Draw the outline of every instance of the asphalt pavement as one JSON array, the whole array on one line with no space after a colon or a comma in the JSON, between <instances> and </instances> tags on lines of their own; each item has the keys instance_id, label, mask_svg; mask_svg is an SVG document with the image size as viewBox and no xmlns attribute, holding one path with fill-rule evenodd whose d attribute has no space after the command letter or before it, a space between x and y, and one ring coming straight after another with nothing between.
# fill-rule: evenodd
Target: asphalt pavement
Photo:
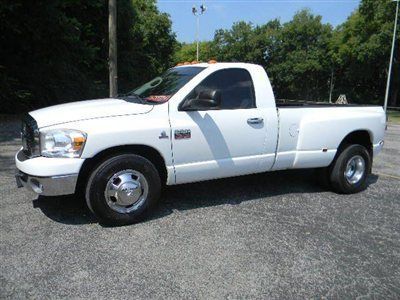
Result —
<instances>
[{"instance_id":1,"label":"asphalt pavement","mask_svg":"<svg viewBox=\"0 0 400 300\"><path fill-rule=\"evenodd\" d=\"M172 298L219 299L223 298L280 299L326 298L331 299L363 298L368 299L400 299L400 125L389 125L383 153L376 158L368 189L356 195L339 195L324 190L315 183L314 174L311 170L276 172L170 187L164 192L160 206L148 220L138 224L124 227L102 227L89 213L83 200L72 196L34 199L32 195L16 187L14 176L15 168L13 156L20 146L18 121L0 116L0 264L0 298L78 298L161 299Z\"/></svg>"}]
</instances>

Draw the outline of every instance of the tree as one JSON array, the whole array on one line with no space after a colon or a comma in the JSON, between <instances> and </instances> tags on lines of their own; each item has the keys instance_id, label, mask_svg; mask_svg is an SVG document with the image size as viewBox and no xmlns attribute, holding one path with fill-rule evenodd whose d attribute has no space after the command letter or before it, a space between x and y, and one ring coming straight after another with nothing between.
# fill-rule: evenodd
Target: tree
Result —
<instances>
[{"instance_id":1,"label":"tree","mask_svg":"<svg viewBox=\"0 0 400 300\"><path fill-rule=\"evenodd\" d=\"M174 64L185 62L191 62L196 60L196 47L197 47L196 43L183 43L178 45L174 55ZM213 43L209 41L203 41L199 43L199 60L205 62L206 62L212 59L217 59L217 56L214 47Z\"/></svg>"},{"instance_id":2,"label":"tree","mask_svg":"<svg viewBox=\"0 0 400 300\"><path fill-rule=\"evenodd\" d=\"M214 42L216 50L218 54L219 60L226 61L238 61L247 62L252 61L253 57L253 52L254 46L253 41L254 33L252 24L241 21L242 22L235 23L230 30L217 30L214 37Z\"/></svg>"},{"instance_id":3,"label":"tree","mask_svg":"<svg viewBox=\"0 0 400 300\"><path fill-rule=\"evenodd\" d=\"M360 5L358 10L353 13L347 20L347 21L335 30L331 43L331 52L335 63L336 75L336 93L345 93L351 101L362 103L372 103L383 104L384 95L386 86L387 74L394 20L394 3L389 0L376 1L374 0L363 0ZM399 62L399 33L397 33L397 48L396 55L393 67L392 88L390 105L394 106L399 105L399 92L400 82L399 71L400 67Z\"/></svg>"},{"instance_id":4,"label":"tree","mask_svg":"<svg viewBox=\"0 0 400 300\"><path fill-rule=\"evenodd\" d=\"M327 99L329 89L328 84L331 71L331 63L327 56L329 52L329 41L332 30L331 25L321 24L321 17L312 15L308 10L302 10L295 15L292 21L281 25L278 20L273 20L261 26L254 26L250 23L242 22L235 23L230 30L217 30L214 37L213 46L218 60L225 61L236 61L256 63L264 66L268 72L276 94L280 98L304 99L309 100Z\"/></svg>"},{"instance_id":5,"label":"tree","mask_svg":"<svg viewBox=\"0 0 400 300\"><path fill-rule=\"evenodd\" d=\"M268 69L274 79L275 91L279 98L312 100L324 100L328 98L331 63L328 56L329 50L329 41L331 37L332 29L330 25L321 23L321 16L314 16L307 10L303 10L295 14L292 21L285 23L277 36L278 40L275 47L273 55L273 60L270 64Z\"/></svg>"},{"instance_id":6,"label":"tree","mask_svg":"<svg viewBox=\"0 0 400 300\"><path fill-rule=\"evenodd\" d=\"M107 52L107 19L108 13L106 0L68 0L38 1L7 0L0 3L0 14L2 21L0 25L0 83L2 90L0 94L1 112L14 113L68 101L100 97L107 97L108 81ZM153 76L170 65L172 58L175 41L175 36L171 30L171 22L169 16L158 11L154 0L118 0L118 37L119 85L122 92L130 89Z\"/></svg>"},{"instance_id":7,"label":"tree","mask_svg":"<svg viewBox=\"0 0 400 300\"><path fill-rule=\"evenodd\" d=\"M96 40L94 29L90 22L96 16L100 15L101 8L96 1L79 1L79 14L76 6L71 5L70 1L3 1L0 7L0 14L3 21L0 25L0 50L1 86L7 87L0 93L1 109L6 112L13 112L32 109L39 106L51 105L53 100L78 98L80 94L88 94L90 87L89 70L95 62L99 46L92 41ZM87 13L89 20L80 21L79 15Z\"/></svg>"},{"instance_id":8,"label":"tree","mask_svg":"<svg viewBox=\"0 0 400 300\"><path fill-rule=\"evenodd\" d=\"M118 30L119 40L119 59L119 83L121 87L120 91L127 91L157 75L171 65L176 44L175 34L171 31L171 22L167 14L159 12L154 1L140 0L119 2Z\"/></svg>"},{"instance_id":9,"label":"tree","mask_svg":"<svg viewBox=\"0 0 400 300\"><path fill-rule=\"evenodd\" d=\"M255 26L251 23L241 22L235 23L230 30L223 30L221 29L216 31L213 39L212 48L215 55L220 61L231 61L250 62L265 65L268 57L272 54L277 32L280 28L280 22L277 20L273 20L262 26Z\"/></svg>"}]
</instances>

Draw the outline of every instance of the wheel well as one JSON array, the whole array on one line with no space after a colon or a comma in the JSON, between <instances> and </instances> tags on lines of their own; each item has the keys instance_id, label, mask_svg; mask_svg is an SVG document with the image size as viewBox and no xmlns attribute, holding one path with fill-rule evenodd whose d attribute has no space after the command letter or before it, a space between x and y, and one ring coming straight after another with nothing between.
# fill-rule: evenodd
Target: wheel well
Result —
<instances>
[{"instance_id":1,"label":"wheel well","mask_svg":"<svg viewBox=\"0 0 400 300\"><path fill-rule=\"evenodd\" d=\"M165 162L159 151L149 146L143 145L124 145L106 149L100 152L91 158L85 159L78 176L78 182L77 191L85 188L88 179L91 171L95 169L99 164L107 159L120 154L136 154L141 156L147 159L154 164L161 178L161 182L165 184L167 180L167 171Z\"/></svg>"},{"instance_id":2,"label":"wheel well","mask_svg":"<svg viewBox=\"0 0 400 300\"><path fill-rule=\"evenodd\" d=\"M371 136L367 130L358 130L350 133L343 139L338 148L338 153L339 153L348 145L354 144L358 144L364 146L369 152L372 160L373 149L371 140Z\"/></svg>"}]
</instances>

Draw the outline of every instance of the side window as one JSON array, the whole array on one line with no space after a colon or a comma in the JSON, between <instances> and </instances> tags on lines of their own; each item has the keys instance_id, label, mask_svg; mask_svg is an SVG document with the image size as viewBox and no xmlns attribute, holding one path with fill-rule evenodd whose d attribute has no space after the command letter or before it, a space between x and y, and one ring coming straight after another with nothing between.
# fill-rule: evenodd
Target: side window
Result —
<instances>
[{"instance_id":1,"label":"side window","mask_svg":"<svg viewBox=\"0 0 400 300\"><path fill-rule=\"evenodd\" d=\"M201 95L210 91L215 91L219 93L221 98L221 103L219 109L243 109L254 108L256 107L255 103L254 86L250 75L248 71L244 69L236 68L238 69L225 69L214 72L202 81L185 99L200 99Z\"/></svg>"}]
</instances>

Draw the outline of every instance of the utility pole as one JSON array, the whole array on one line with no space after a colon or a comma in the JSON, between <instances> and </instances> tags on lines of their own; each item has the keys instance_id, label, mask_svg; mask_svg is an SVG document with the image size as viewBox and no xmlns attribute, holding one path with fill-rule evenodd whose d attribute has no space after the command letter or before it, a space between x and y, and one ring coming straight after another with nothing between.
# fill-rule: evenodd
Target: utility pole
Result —
<instances>
[{"instance_id":1,"label":"utility pole","mask_svg":"<svg viewBox=\"0 0 400 300\"><path fill-rule=\"evenodd\" d=\"M109 36L109 94L110 98L116 97L118 92L117 83L117 7L116 0L109 0L108 4L109 8L109 18L108 22Z\"/></svg>"},{"instance_id":2,"label":"utility pole","mask_svg":"<svg viewBox=\"0 0 400 300\"><path fill-rule=\"evenodd\" d=\"M202 14L203 15L206 10L206 8L204 4L201 4L200 7L200 13L194 5L192 8L192 12L195 17L196 17L196 50L196 61L199 61L199 18Z\"/></svg>"},{"instance_id":3,"label":"utility pole","mask_svg":"<svg viewBox=\"0 0 400 300\"><path fill-rule=\"evenodd\" d=\"M396 12L395 16L394 29L392 42L392 46L390 60L388 72L388 75L386 89L384 104L384 110L386 114L389 95L390 86L393 61L395 46L396 38L397 26L398 18L399 4L399 0L392 0L397 2L396 7Z\"/></svg>"}]
</instances>

